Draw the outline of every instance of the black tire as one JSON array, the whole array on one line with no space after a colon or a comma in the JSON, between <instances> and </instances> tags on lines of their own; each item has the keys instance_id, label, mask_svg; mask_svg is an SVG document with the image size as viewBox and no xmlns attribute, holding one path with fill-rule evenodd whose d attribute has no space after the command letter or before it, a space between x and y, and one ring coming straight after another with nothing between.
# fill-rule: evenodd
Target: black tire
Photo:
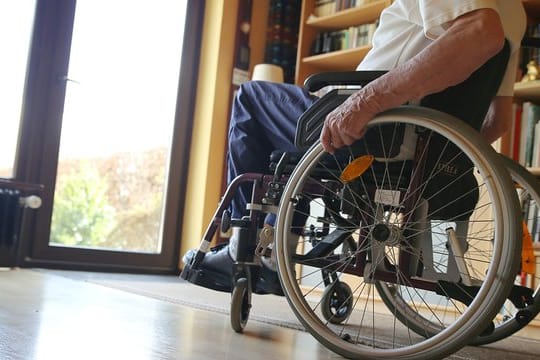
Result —
<instances>
[{"instance_id":1,"label":"black tire","mask_svg":"<svg viewBox=\"0 0 540 360\"><path fill-rule=\"evenodd\" d=\"M349 285L344 282L338 281L326 287L321 300L321 310L325 319L331 323L335 324L339 324L345 321L351 313L353 309L353 294Z\"/></svg>"},{"instance_id":2,"label":"black tire","mask_svg":"<svg viewBox=\"0 0 540 360\"><path fill-rule=\"evenodd\" d=\"M493 321L494 329L491 333L479 336L470 344L477 345L483 345L495 342L503 339L514 334L523 328L532 320L537 316L540 311L540 274L536 273L532 279L530 288L533 293L532 298L532 302L523 308L517 308L509 301L505 302L498 315ZM527 216L523 219L527 225L533 223L540 221L540 183L537 178L526 169L518 163L506 157L501 155L502 162L507 168L513 181L521 190L518 194L522 206L528 203ZM528 229L532 236L538 238L538 229L532 229ZM539 259L535 258L536 262L535 267L538 268Z\"/></svg>"},{"instance_id":3,"label":"black tire","mask_svg":"<svg viewBox=\"0 0 540 360\"><path fill-rule=\"evenodd\" d=\"M235 332L239 333L243 332L248 320L251 307L251 293L248 286L248 280L245 278L240 278L236 283L231 296L231 301L230 318L231 326Z\"/></svg>"}]
</instances>

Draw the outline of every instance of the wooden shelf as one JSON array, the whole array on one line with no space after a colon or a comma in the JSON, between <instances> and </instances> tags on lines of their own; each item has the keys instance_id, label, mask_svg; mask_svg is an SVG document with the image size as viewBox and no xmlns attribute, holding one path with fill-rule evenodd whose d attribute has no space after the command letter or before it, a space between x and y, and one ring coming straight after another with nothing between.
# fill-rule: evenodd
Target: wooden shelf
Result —
<instances>
[{"instance_id":1,"label":"wooden shelf","mask_svg":"<svg viewBox=\"0 0 540 360\"><path fill-rule=\"evenodd\" d=\"M520 82L515 84L514 89L514 97L518 98L521 101L529 101L540 102L540 80L536 81L526 82Z\"/></svg>"},{"instance_id":2,"label":"wooden shelf","mask_svg":"<svg viewBox=\"0 0 540 360\"><path fill-rule=\"evenodd\" d=\"M379 0L368 4L361 6L344 10L324 17L316 17L312 15L306 20L306 25L321 30L343 29L365 23L373 22L378 19L382 10L390 5L391 1L387 0Z\"/></svg>"},{"instance_id":3,"label":"wooden shelf","mask_svg":"<svg viewBox=\"0 0 540 360\"><path fill-rule=\"evenodd\" d=\"M316 66L321 69L325 70L342 71L346 71L355 70L358 64L372 47L370 46L357 47L359 48L342 50L323 54L306 57L302 59L302 63Z\"/></svg>"},{"instance_id":4,"label":"wooden shelf","mask_svg":"<svg viewBox=\"0 0 540 360\"><path fill-rule=\"evenodd\" d=\"M373 23L379 18L382 11L393 2L390 0L377 0L365 5L343 10L330 15L318 17L313 15L314 9L316 5L316 0L303 0L301 17L300 21L299 38L296 67L295 84L302 85L306 78L313 74L326 71L348 71L355 70L358 65L370 49L370 46L363 46L358 48L342 50L324 54L316 55L311 56L313 43L319 34L322 32L347 29L352 26L357 26L368 23Z\"/></svg>"}]
</instances>

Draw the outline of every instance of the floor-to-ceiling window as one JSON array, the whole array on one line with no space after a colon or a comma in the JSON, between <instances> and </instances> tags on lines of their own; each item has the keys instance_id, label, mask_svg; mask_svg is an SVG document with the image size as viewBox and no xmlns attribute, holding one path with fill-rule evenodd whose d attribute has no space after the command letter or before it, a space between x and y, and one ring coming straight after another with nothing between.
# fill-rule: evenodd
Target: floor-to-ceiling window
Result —
<instances>
[{"instance_id":1,"label":"floor-to-ceiling window","mask_svg":"<svg viewBox=\"0 0 540 360\"><path fill-rule=\"evenodd\" d=\"M77 0L67 79L53 211L50 245L157 253L161 251L161 230L169 162L175 118L177 91L187 2L170 0Z\"/></svg>"}]
</instances>

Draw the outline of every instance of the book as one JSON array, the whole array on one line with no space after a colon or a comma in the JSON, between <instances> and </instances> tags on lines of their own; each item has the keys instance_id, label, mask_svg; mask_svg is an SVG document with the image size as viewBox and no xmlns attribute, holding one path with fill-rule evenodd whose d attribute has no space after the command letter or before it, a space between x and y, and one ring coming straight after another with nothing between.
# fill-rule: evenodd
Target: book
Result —
<instances>
[{"instance_id":1,"label":"book","mask_svg":"<svg viewBox=\"0 0 540 360\"><path fill-rule=\"evenodd\" d=\"M530 166L533 167L539 167L540 165L540 122L535 123L532 151L532 158Z\"/></svg>"},{"instance_id":2,"label":"book","mask_svg":"<svg viewBox=\"0 0 540 360\"><path fill-rule=\"evenodd\" d=\"M530 102L525 102L522 104L521 119L520 134L519 139L519 143L518 162L523 165L525 165L525 161L526 143L528 123L528 118L529 108L531 104Z\"/></svg>"},{"instance_id":3,"label":"book","mask_svg":"<svg viewBox=\"0 0 540 360\"><path fill-rule=\"evenodd\" d=\"M313 10L313 14L318 17L328 16L329 15L333 14L336 10L336 1L334 0L317 0L315 4L315 6Z\"/></svg>"},{"instance_id":4,"label":"book","mask_svg":"<svg viewBox=\"0 0 540 360\"><path fill-rule=\"evenodd\" d=\"M530 102L525 102L523 106L522 127L524 135L521 139L522 142L524 142L523 149L523 153L522 160L521 164L528 167L532 166L533 148L536 123L540 120L540 106L537 105Z\"/></svg>"},{"instance_id":5,"label":"book","mask_svg":"<svg viewBox=\"0 0 540 360\"><path fill-rule=\"evenodd\" d=\"M348 27L347 29L332 31L327 31L318 33L313 42L311 51L311 55L315 55L329 52L354 48L371 44L375 30L378 24L377 22Z\"/></svg>"},{"instance_id":6,"label":"book","mask_svg":"<svg viewBox=\"0 0 540 360\"><path fill-rule=\"evenodd\" d=\"M528 198L526 202L526 206L528 206L527 212L527 216L525 217L526 221L527 228L532 237L536 228L537 228L538 210L537 203L533 200L535 199Z\"/></svg>"},{"instance_id":7,"label":"book","mask_svg":"<svg viewBox=\"0 0 540 360\"><path fill-rule=\"evenodd\" d=\"M519 162L520 141L521 137L521 128L522 110L522 106L519 104L514 104L514 108L512 125L511 132L511 158L515 161Z\"/></svg>"}]
</instances>

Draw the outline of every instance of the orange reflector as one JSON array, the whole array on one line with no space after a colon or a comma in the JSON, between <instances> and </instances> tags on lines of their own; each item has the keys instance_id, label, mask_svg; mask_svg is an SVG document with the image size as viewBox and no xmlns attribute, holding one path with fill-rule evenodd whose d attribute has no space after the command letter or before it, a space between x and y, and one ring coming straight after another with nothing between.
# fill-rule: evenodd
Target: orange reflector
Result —
<instances>
[{"instance_id":1,"label":"orange reflector","mask_svg":"<svg viewBox=\"0 0 540 360\"><path fill-rule=\"evenodd\" d=\"M529 274L534 275L536 268L536 262L535 258L534 253L532 238L525 222L523 220L523 231L522 248L522 252L521 259L522 257L521 271Z\"/></svg>"},{"instance_id":2,"label":"orange reflector","mask_svg":"<svg viewBox=\"0 0 540 360\"><path fill-rule=\"evenodd\" d=\"M374 156L370 155L365 155L357 158L347 165L340 176L340 180L345 183L352 181L359 177L370 167L374 160Z\"/></svg>"}]
</instances>

